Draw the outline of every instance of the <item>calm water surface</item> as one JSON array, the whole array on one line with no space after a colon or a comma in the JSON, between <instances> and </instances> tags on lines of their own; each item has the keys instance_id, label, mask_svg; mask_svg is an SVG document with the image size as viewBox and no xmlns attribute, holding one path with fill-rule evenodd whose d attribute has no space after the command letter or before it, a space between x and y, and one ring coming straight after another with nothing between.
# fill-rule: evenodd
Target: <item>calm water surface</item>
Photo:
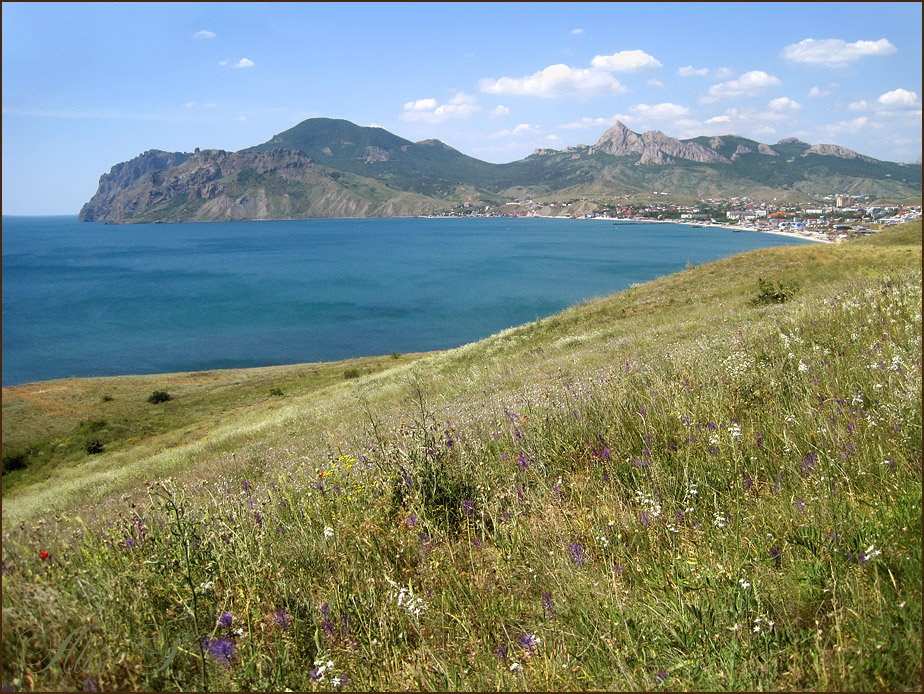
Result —
<instances>
[{"instance_id":1,"label":"calm water surface","mask_svg":"<svg viewBox=\"0 0 924 694\"><path fill-rule=\"evenodd\" d=\"M2 217L2 378L4 386L64 377L154 373L285 364L455 347L557 312L573 304L683 269L689 261L696 264L758 248L808 242L771 235L668 224L615 225L601 220L503 219L361 219L112 226L77 222L76 217Z\"/></svg>"}]
</instances>

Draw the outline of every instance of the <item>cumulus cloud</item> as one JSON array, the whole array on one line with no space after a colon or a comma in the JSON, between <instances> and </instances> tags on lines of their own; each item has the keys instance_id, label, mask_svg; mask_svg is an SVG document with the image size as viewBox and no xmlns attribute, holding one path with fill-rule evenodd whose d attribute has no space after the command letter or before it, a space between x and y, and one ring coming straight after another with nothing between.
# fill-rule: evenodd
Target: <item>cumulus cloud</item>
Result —
<instances>
[{"instance_id":1,"label":"cumulus cloud","mask_svg":"<svg viewBox=\"0 0 924 694\"><path fill-rule=\"evenodd\" d=\"M629 124L634 120L633 116L625 114L615 114L610 117L597 117L599 118L584 117L577 121L564 124L560 127L567 130L597 128L608 128L614 125L618 122Z\"/></svg>"},{"instance_id":2,"label":"cumulus cloud","mask_svg":"<svg viewBox=\"0 0 924 694\"><path fill-rule=\"evenodd\" d=\"M490 137L498 138L510 136L527 135L535 135L539 134L542 126L523 123L517 125L512 129L504 129L493 135Z\"/></svg>"},{"instance_id":3,"label":"cumulus cloud","mask_svg":"<svg viewBox=\"0 0 924 694\"><path fill-rule=\"evenodd\" d=\"M868 109L870 104L865 100L861 100L856 102L851 102L848 106L849 110L854 111L863 111Z\"/></svg>"},{"instance_id":4,"label":"cumulus cloud","mask_svg":"<svg viewBox=\"0 0 924 694\"><path fill-rule=\"evenodd\" d=\"M866 41L862 40L850 43L840 39L808 39L784 47L781 53L782 57L793 62L822 65L828 67L844 67L850 63L865 57L889 55L897 52L896 47L884 38L876 41Z\"/></svg>"},{"instance_id":5,"label":"cumulus cloud","mask_svg":"<svg viewBox=\"0 0 924 694\"><path fill-rule=\"evenodd\" d=\"M570 31L571 36L572 35L580 35L584 33L584 30L580 28L575 28Z\"/></svg>"},{"instance_id":6,"label":"cumulus cloud","mask_svg":"<svg viewBox=\"0 0 924 694\"><path fill-rule=\"evenodd\" d=\"M400 118L405 121L412 122L421 122L433 124L442 123L449 119L466 118L477 112L482 110L474 97L464 92L458 92L445 104L439 105L437 100L432 98L418 100L406 103Z\"/></svg>"},{"instance_id":7,"label":"cumulus cloud","mask_svg":"<svg viewBox=\"0 0 924 694\"><path fill-rule=\"evenodd\" d=\"M920 101L916 92L905 90L900 88L895 90L887 92L878 97L878 103L887 108L913 108L920 105Z\"/></svg>"},{"instance_id":8,"label":"cumulus cloud","mask_svg":"<svg viewBox=\"0 0 924 694\"><path fill-rule=\"evenodd\" d=\"M671 103L663 103L652 106L645 104L641 104L631 107L629 110L640 118L655 120L674 120L690 115L690 109L683 106Z\"/></svg>"},{"instance_id":9,"label":"cumulus cloud","mask_svg":"<svg viewBox=\"0 0 924 694\"><path fill-rule=\"evenodd\" d=\"M604 56L600 55L594 57L591 62L592 67L609 72L637 72L654 70L663 67L661 63L652 56L640 50L627 50Z\"/></svg>"},{"instance_id":10,"label":"cumulus cloud","mask_svg":"<svg viewBox=\"0 0 924 694\"><path fill-rule=\"evenodd\" d=\"M234 65L235 68L247 68L252 67L256 64L246 57L241 59L236 63Z\"/></svg>"},{"instance_id":11,"label":"cumulus cloud","mask_svg":"<svg viewBox=\"0 0 924 694\"><path fill-rule=\"evenodd\" d=\"M216 34L214 32L207 30L201 30L194 33L192 37L199 39L211 39L216 37Z\"/></svg>"},{"instance_id":12,"label":"cumulus cloud","mask_svg":"<svg viewBox=\"0 0 924 694\"><path fill-rule=\"evenodd\" d=\"M829 90L823 89L817 86L813 86L810 90L808 94L809 98L817 98L827 96L831 93Z\"/></svg>"},{"instance_id":13,"label":"cumulus cloud","mask_svg":"<svg viewBox=\"0 0 924 694\"><path fill-rule=\"evenodd\" d=\"M769 101L769 108L773 111L781 112L779 111L798 110L802 108L800 104L787 97L780 97Z\"/></svg>"},{"instance_id":14,"label":"cumulus cloud","mask_svg":"<svg viewBox=\"0 0 924 694\"><path fill-rule=\"evenodd\" d=\"M583 98L603 94L613 95L623 93L627 90L619 81L607 72L595 69L575 69L563 64L556 64L548 67L532 75L520 78L503 77L498 79L487 78L480 81L480 90L486 93L525 96L536 96L544 98L574 97Z\"/></svg>"},{"instance_id":15,"label":"cumulus cloud","mask_svg":"<svg viewBox=\"0 0 924 694\"><path fill-rule=\"evenodd\" d=\"M721 98L744 96L754 96L767 87L778 86L782 84L779 79L760 70L748 72L734 80L718 83L709 88L708 95L703 101L714 101Z\"/></svg>"},{"instance_id":16,"label":"cumulus cloud","mask_svg":"<svg viewBox=\"0 0 924 694\"><path fill-rule=\"evenodd\" d=\"M490 114L491 119L492 118L502 117L510 114L510 109L503 105L499 105L493 109Z\"/></svg>"},{"instance_id":17,"label":"cumulus cloud","mask_svg":"<svg viewBox=\"0 0 924 694\"><path fill-rule=\"evenodd\" d=\"M727 79L733 75L733 71L726 67L722 67L715 70L711 70L707 68L695 68L692 65L678 68L677 73L679 77L699 77L715 79Z\"/></svg>"}]
</instances>

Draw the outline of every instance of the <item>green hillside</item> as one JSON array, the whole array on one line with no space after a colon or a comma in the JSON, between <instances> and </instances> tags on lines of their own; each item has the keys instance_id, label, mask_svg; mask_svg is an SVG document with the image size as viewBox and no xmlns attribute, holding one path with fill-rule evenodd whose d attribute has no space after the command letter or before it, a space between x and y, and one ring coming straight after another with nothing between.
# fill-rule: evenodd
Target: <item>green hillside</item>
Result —
<instances>
[{"instance_id":1,"label":"green hillside","mask_svg":"<svg viewBox=\"0 0 924 694\"><path fill-rule=\"evenodd\" d=\"M921 226L918 222L845 244L774 247L695 267L453 350L324 365L104 379L70 379L3 389L3 685L14 690L505 690L915 690L921 687L922 564L921 511ZM166 391L171 399L148 403L153 391Z\"/></svg>"}]
</instances>

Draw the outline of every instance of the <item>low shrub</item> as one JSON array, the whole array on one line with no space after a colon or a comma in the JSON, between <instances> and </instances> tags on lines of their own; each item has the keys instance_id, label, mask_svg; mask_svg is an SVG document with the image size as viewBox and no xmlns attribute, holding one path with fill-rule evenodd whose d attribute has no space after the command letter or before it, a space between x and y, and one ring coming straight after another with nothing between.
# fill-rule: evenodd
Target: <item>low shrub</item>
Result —
<instances>
[{"instance_id":1,"label":"low shrub","mask_svg":"<svg viewBox=\"0 0 924 694\"><path fill-rule=\"evenodd\" d=\"M172 396L168 392L164 391L153 391L147 400L149 403L156 404L166 402L172 399Z\"/></svg>"}]
</instances>

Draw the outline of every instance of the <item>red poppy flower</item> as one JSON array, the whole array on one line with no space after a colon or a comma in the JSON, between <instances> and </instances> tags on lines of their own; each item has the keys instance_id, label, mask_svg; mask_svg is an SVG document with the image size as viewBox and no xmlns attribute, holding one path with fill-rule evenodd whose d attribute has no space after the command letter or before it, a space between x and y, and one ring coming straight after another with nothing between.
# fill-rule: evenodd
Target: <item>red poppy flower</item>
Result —
<instances>
[{"instance_id":1,"label":"red poppy flower","mask_svg":"<svg viewBox=\"0 0 924 694\"><path fill-rule=\"evenodd\" d=\"M45 551L40 553L40 557L43 562L46 561L49 555L49 552Z\"/></svg>"}]
</instances>

